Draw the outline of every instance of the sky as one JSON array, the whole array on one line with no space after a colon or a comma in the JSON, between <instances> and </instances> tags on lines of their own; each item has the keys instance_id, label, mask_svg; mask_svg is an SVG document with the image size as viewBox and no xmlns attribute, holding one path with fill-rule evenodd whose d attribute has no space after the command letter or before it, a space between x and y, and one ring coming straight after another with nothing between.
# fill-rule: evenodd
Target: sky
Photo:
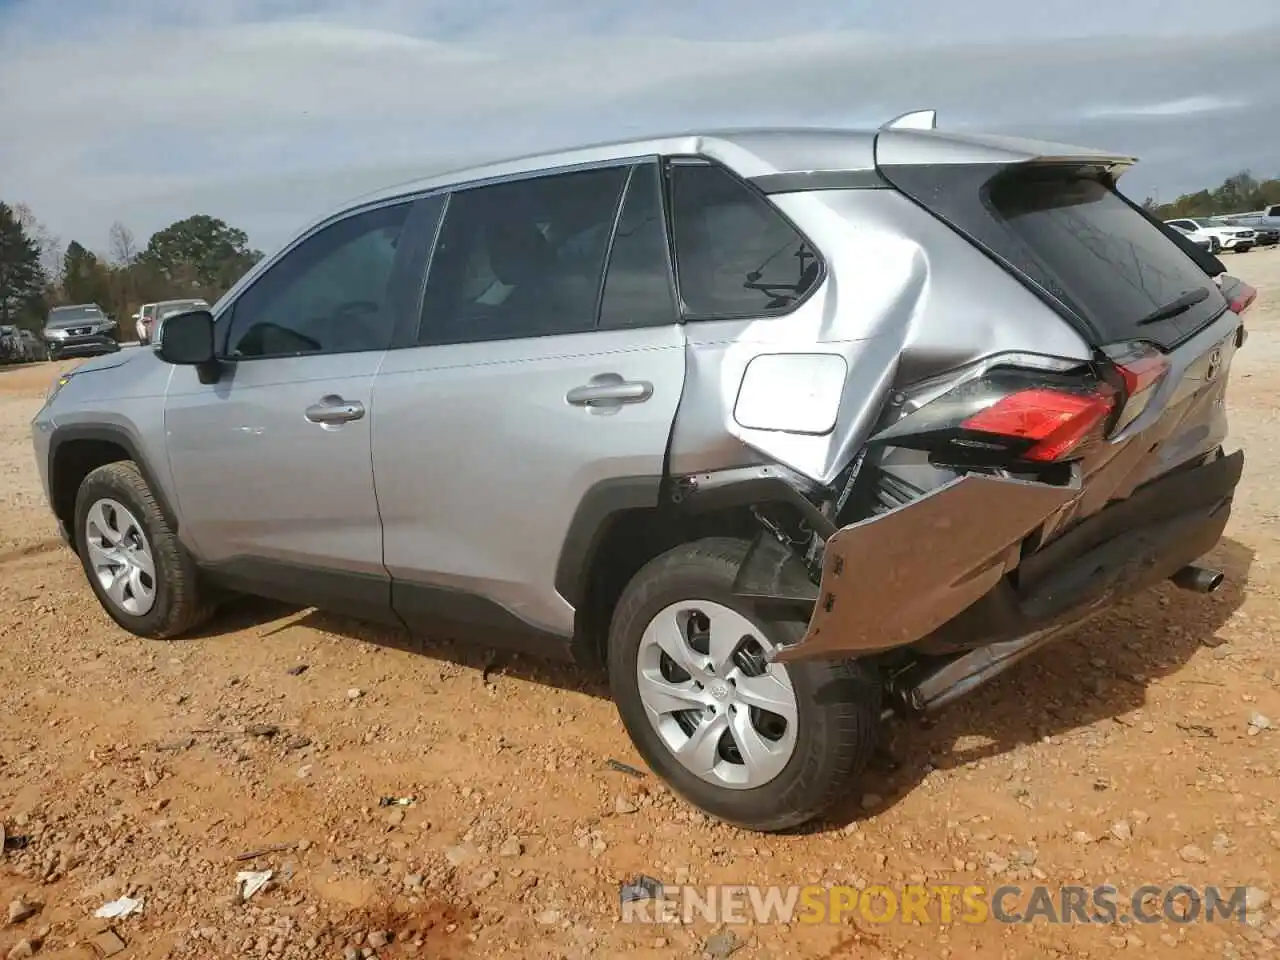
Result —
<instances>
[{"instance_id":1,"label":"sky","mask_svg":"<svg viewBox=\"0 0 1280 960\"><path fill-rule=\"evenodd\" d=\"M476 161L628 136L754 124L875 126L908 109L936 108L940 127L1024 135L1136 154L1143 161L1121 181L1126 193L1169 200L1248 167L1259 177L1280 175L1280 1L1236 0L1224 7L1199 0L750 0L105 0L0 0L0 200L27 203L53 235L104 251L112 221L123 221L143 243L153 230L193 213L209 213L247 231L254 245L268 250L344 200L379 187Z\"/></svg>"}]
</instances>

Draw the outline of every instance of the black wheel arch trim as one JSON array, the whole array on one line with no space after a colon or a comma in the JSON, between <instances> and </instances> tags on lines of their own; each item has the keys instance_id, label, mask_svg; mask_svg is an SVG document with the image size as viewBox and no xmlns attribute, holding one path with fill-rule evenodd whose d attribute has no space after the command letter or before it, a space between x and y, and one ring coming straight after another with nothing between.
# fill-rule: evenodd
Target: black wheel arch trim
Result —
<instances>
[{"instance_id":1,"label":"black wheel arch trim","mask_svg":"<svg viewBox=\"0 0 1280 960\"><path fill-rule=\"evenodd\" d=\"M763 466L721 471L714 473L673 477L645 476L626 476L600 481L588 490L579 504L562 545L555 576L555 586L558 593L575 608L580 608L585 598L598 551L614 521L633 510L665 508L691 513L700 513L764 503L784 503L794 508L824 539L837 529L836 524L774 467Z\"/></svg>"},{"instance_id":2,"label":"black wheel arch trim","mask_svg":"<svg viewBox=\"0 0 1280 960\"><path fill-rule=\"evenodd\" d=\"M48 452L48 473L51 502L56 499L58 454L60 449L70 443L80 441L92 441L109 443L119 447L128 455L124 458L135 463L171 530L176 534L180 527L179 514L174 510L164 486L157 482L154 471L130 433L123 427L107 424L65 424L55 427L50 437ZM57 502L51 504L56 512Z\"/></svg>"},{"instance_id":3,"label":"black wheel arch trim","mask_svg":"<svg viewBox=\"0 0 1280 960\"><path fill-rule=\"evenodd\" d=\"M598 482L588 490L579 503L562 544L554 581L557 592L576 609L581 606L587 594L587 588L596 555L613 521L632 510L657 508L660 504L664 480L662 476L641 476L614 477Z\"/></svg>"}]
</instances>

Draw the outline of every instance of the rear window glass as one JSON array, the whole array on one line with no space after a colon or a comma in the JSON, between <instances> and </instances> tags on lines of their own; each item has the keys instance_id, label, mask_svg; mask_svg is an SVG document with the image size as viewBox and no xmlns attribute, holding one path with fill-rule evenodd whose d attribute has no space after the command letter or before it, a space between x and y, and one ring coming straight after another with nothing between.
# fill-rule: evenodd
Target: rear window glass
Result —
<instances>
[{"instance_id":1,"label":"rear window glass","mask_svg":"<svg viewBox=\"0 0 1280 960\"><path fill-rule=\"evenodd\" d=\"M950 170L912 168L902 189L1009 265L1016 274L1047 291L1090 327L1101 344L1144 337L1169 348L1208 324L1226 308L1226 302L1210 276L1158 227L1104 183L1058 168L1020 169L991 179L989 168ZM1139 322L1200 287L1208 291L1204 299L1173 317L1146 324ZM963 181L939 190L939 179L957 176ZM931 177L933 188L925 188L925 176ZM897 183L896 170L885 171Z\"/></svg>"}]
</instances>

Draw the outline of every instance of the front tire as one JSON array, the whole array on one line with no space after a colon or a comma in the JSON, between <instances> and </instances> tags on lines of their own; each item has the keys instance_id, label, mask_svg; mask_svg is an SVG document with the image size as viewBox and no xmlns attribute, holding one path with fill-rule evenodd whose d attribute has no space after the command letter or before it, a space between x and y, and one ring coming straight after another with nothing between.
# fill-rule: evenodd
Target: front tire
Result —
<instances>
[{"instance_id":1,"label":"front tire","mask_svg":"<svg viewBox=\"0 0 1280 960\"><path fill-rule=\"evenodd\" d=\"M642 757L680 796L713 817L747 829L770 832L794 828L817 817L848 789L848 781L866 766L879 733L881 694L878 679L855 662L768 663L767 649L799 641L805 630L803 623L764 621L732 593L732 584L749 545L741 540L709 539L676 547L643 567L624 590L611 622L608 657L610 684L623 723Z\"/></svg>"},{"instance_id":2,"label":"front tire","mask_svg":"<svg viewBox=\"0 0 1280 960\"><path fill-rule=\"evenodd\" d=\"M76 550L91 586L106 612L124 629L142 638L165 639L176 637L195 628L210 616L214 608L201 582L198 568L170 527L135 463L128 460L103 465L89 473L82 483L76 499L74 535Z\"/></svg>"}]
</instances>

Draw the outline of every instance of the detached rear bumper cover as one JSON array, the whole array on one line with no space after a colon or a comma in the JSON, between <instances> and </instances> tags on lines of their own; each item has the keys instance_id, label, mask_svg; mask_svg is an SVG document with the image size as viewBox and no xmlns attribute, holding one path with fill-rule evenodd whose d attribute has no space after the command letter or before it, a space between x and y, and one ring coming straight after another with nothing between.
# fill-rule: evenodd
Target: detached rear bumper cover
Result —
<instances>
[{"instance_id":1,"label":"detached rear bumper cover","mask_svg":"<svg viewBox=\"0 0 1280 960\"><path fill-rule=\"evenodd\" d=\"M878 652L912 643L932 632L989 592L1017 561L1017 549L1024 538L1080 493L1079 489L967 474L919 499L880 516L841 528L827 540L819 596L803 641L778 651L777 659L782 662Z\"/></svg>"},{"instance_id":2,"label":"detached rear bumper cover","mask_svg":"<svg viewBox=\"0 0 1280 960\"><path fill-rule=\"evenodd\" d=\"M946 627L971 643L1007 639L1052 625L1075 622L1119 597L1167 577L1214 547L1228 519L1231 498L1243 470L1243 453L1239 453L1163 477L1095 515L1033 555L1019 558L1023 539L1081 492L1077 489L968 475L889 513L842 528L827 540L821 584L806 635L801 641L776 652L780 662L862 656L912 644ZM1017 566L1022 585L1016 593L1007 574Z\"/></svg>"}]
</instances>

